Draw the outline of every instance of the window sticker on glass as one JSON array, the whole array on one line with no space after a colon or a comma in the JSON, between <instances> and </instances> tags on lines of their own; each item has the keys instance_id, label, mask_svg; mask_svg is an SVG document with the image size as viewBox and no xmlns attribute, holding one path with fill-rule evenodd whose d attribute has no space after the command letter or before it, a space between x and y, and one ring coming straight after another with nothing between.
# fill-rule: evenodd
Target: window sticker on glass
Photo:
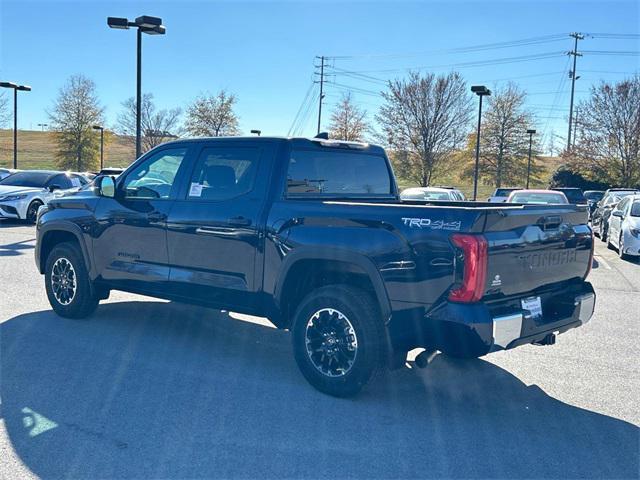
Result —
<instances>
[{"instance_id":1,"label":"window sticker on glass","mask_svg":"<svg viewBox=\"0 0 640 480\"><path fill-rule=\"evenodd\" d=\"M71 177L71 183L73 187L80 187L81 185L80 179L76 177Z\"/></svg>"},{"instance_id":2,"label":"window sticker on glass","mask_svg":"<svg viewBox=\"0 0 640 480\"><path fill-rule=\"evenodd\" d=\"M202 193L203 185L199 183L191 183L189 194L190 197L201 197Z\"/></svg>"}]
</instances>

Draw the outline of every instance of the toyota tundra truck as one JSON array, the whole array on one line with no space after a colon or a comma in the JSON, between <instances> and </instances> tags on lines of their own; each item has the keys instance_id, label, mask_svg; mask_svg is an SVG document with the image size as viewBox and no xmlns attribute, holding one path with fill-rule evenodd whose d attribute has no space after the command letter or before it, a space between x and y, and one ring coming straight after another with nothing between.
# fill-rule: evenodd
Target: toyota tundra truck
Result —
<instances>
[{"instance_id":1,"label":"toyota tundra truck","mask_svg":"<svg viewBox=\"0 0 640 480\"><path fill-rule=\"evenodd\" d=\"M408 350L419 348L456 357L473 358L527 344L552 345L559 334L589 322L594 310L595 293L587 278L591 268L594 243L585 205L536 205L454 202L402 201L386 152L379 146L317 138L235 138L184 139L161 145L145 154L117 177L99 176L95 189L52 200L38 212L35 257L52 309L63 318L89 317L112 289L265 317L278 328L290 330L294 356L303 377L318 390L336 396L353 396L382 368L404 366Z\"/></svg>"}]
</instances>

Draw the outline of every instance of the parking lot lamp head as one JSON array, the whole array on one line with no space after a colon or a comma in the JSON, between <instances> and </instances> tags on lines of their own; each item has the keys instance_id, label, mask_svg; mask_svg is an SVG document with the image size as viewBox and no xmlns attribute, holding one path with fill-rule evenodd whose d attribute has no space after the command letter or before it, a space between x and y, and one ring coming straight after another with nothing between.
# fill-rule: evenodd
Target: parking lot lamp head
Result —
<instances>
[{"instance_id":1,"label":"parking lot lamp head","mask_svg":"<svg viewBox=\"0 0 640 480\"><path fill-rule=\"evenodd\" d=\"M127 18L117 17L108 17L107 19L107 23L110 28L119 29L129 29L130 25L130 23Z\"/></svg>"},{"instance_id":2,"label":"parking lot lamp head","mask_svg":"<svg viewBox=\"0 0 640 480\"><path fill-rule=\"evenodd\" d=\"M126 18L118 17L107 17L107 23L110 28L121 29L128 29L131 27L136 27L136 41L137 45L136 66L137 75L136 86L136 158L139 158L141 154L141 109L142 93L141 80L142 34L157 35L165 35L166 29L162 24L162 18L144 15L138 17L132 22Z\"/></svg>"},{"instance_id":3,"label":"parking lot lamp head","mask_svg":"<svg viewBox=\"0 0 640 480\"><path fill-rule=\"evenodd\" d=\"M27 85L20 85L19 87L18 85L16 89L20 91L31 91L31 87Z\"/></svg>"},{"instance_id":4,"label":"parking lot lamp head","mask_svg":"<svg viewBox=\"0 0 640 480\"><path fill-rule=\"evenodd\" d=\"M0 82L0 87L5 88L12 88L14 89L18 87L18 85L12 82Z\"/></svg>"}]
</instances>

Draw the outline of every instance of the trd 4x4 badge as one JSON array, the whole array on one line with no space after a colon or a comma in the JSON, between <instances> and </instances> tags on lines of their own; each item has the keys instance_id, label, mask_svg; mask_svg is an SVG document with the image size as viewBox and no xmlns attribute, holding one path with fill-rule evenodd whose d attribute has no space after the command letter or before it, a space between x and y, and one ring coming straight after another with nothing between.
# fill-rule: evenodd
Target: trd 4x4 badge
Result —
<instances>
[{"instance_id":1,"label":"trd 4x4 badge","mask_svg":"<svg viewBox=\"0 0 640 480\"><path fill-rule=\"evenodd\" d=\"M435 230L446 230L459 231L461 228L461 221L446 222L443 220L433 220L426 218L404 218L403 216L402 220L405 226L409 226L410 228L414 228L423 229L427 228Z\"/></svg>"}]
</instances>

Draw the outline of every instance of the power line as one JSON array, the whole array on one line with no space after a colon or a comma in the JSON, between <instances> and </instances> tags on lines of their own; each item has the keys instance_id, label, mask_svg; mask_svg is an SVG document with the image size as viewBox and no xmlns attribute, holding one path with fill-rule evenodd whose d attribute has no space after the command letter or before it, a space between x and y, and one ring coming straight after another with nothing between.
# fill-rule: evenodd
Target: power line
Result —
<instances>
[{"instance_id":1,"label":"power line","mask_svg":"<svg viewBox=\"0 0 640 480\"><path fill-rule=\"evenodd\" d=\"M300 106L288 131L287 136L291 136L299 120L302 111L305 106L312 91L315 85L312 81L309 87Z\"/></svg>"},{"instance_id":2,"label":"power line","mask_svg":"<svg viewBox=\"0 0 640 480\"><path fill-rule=\"evenodd\" d=\"M436 65L395 68L386 69L341 71L344 73L357 74L380 73L391 73L404 72L408 70L423 70L447 68L455 67L458 68L466 68L514 63L540 60L562 56L567 53L564 51L554 51L535 54L518 56L476 61ZM378 78L377 80L383 80Z\"/></svg>"},{"instance_id":3,"label":"power line","mask_svg":"<svg viewBox=\"0 0 640 480\"><path fill-rule=\"evenodd\" d=\"M387 59L400 58L405 58L428 55L462 53L470 53L480 51L534 45L560 41L566 38L566 33L555 34L528 38L518 40L460 47L448 49L439 49L419 52L407 53L373 54L332 56L328 58L341 60L383 58Z\"/></svg>"}]
</instances>

